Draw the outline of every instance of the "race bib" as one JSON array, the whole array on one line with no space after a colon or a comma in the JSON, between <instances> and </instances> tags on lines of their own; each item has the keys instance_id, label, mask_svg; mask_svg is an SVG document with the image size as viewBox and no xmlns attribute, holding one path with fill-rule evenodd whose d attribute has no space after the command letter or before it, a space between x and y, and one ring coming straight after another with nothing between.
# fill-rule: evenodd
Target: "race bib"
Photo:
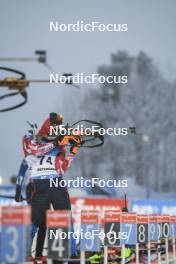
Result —
<instances>
[{"instance_id":1,"label":"race bib","mask_svg":"<svg viewBox=\"0 0 176 264\"><path fill-rule=\"evenodd\" d=\"M55 166L55 161L56 157L54 156L44 155L38 156L30 155L26 157L27 165L28 163L28 168L29 178L41 177L40 178L40 179L44 178L49 175L54 175L58 176Z\"/></svg>"}]
</instances>

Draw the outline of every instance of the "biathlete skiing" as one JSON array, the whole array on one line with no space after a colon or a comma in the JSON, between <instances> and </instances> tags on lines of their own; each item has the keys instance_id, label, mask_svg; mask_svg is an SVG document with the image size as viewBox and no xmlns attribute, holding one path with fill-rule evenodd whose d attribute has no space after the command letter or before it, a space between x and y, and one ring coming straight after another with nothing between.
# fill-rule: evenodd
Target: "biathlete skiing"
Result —
<instances>
[{"instance_id":1,"label":"biathlete skiing","mask_svg":"<svg viewBox=\"0 0 176 264\"><path fill-rule=\"evenodd\" d=\"M71 210L71 205L67 189L66 187L61 187L58 183L58 188L54 185L50 186L50 180L57 178L61 181L65 172L66 172L75 156L77 153L81 143L79 145L79 138L77 135L76 144L74 144L74 139L70 139L70 143L69 152L64 145L60 146L58 139L54 138L50 139L50 126L59 126L63 124L63 118L61 114L51 113L49 118L47 118L36 136L32 133L23 137L23 143L24 158L17 177L16 191L15 200L20 203L23 199L21 194L22 186L25 175L27 179L26 198L31 207L32 213L32 240L34 237L37 230L37 240L35 258L31 258L31 260L38 260L44 262L46 261L47 257L43 255L43 250L46 232L46 211L52 206L54 210ZM76 255L76 244L74 240L71 241L71 247L72 255Z\"/></svg>"}]
</instances>

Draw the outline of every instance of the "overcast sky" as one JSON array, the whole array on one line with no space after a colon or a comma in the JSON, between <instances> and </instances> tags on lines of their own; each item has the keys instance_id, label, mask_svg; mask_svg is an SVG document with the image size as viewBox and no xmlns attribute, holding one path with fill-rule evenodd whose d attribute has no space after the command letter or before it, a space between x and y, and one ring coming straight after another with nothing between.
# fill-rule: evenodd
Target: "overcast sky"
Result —
<instances>
[{"instance_id":1,"label":"overcast sky","mask_svg":"<svg viewBox=\"0 0 176 264\"><path fill-rule=\"evenodd\" d=\"M130 1L124 0L96 0L92 1L78 0L71 1L63 0L40 0L36 1L12 0L0 0L0 57L5 56L33 56L35 49L46 49L48 53L48 60L57 73L67 72L78 72L89 73L96 72L97 66L110 63L110 53L123 49L129 51L131 55L136 55L140 50L144 51L151 56L167 78L176 79L176 54L175 50L176 44L176 37L175 33L176 23L175 15L176 5L176 0L134 0ZM22 157L21 138L27 128L25 120L35 121L41 124L42 120L46 117L47 113L53 111L61 111L67 117L67 109L63 107L63 101L77 95L78 91L70 88L63 87L56 87L49 85L31 85L29 89L29 103L21 109L6 113L0 114L0 127L1 131L0 144L0 174L5 180L11 175L16 173L20 164ZM55 32L53 33L49 32L49 22L57 20L61 23L76 23L79 19L85 22L98 21L104 23L128 23L128 32L114 33L107 32L81 33L75 32L69 33ZM16 68L25 72L29 78L49 78L49 72L44 66L36 63L1 63L1 65Z\"/></svg>"}]
</instances>

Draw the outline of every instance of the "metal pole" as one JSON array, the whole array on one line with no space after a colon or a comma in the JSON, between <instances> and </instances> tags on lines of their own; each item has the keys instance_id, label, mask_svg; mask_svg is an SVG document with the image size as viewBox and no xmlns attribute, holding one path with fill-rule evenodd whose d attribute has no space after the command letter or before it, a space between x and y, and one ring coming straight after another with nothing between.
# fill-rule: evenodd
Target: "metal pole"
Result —
<instances>
[{"instance_id":1,"label":"metal pole","mask_svg":"<svg viewBox=\"0 0 176 264\"><path fill-rule=\"evenodd\" d=\"M27 80L31 83L50 83L50 80Z\"/></svg>"},{"instance_id":2,"label":"metal pole","mask_svg":"<svg viewBox=\"0 0 176 264\"><path fill-rule=\"evenodd\" d=\"M136 243L136 264L139 264L139 243Z\"/></svg>"},{"instance_id":3,"label":"metal pole","mask_svg":"<svg viewBox=\"0 0 176 264\"><path fill-rule=\"evenodd\" d=\"M148 264L151 264L151 243L149 241L147 249L148 260Z\"/></svg>"},{"instance_id":4,"label":"metal pole","mask_svg":"<svg viewBox=\"0 0 176 264\"><path fill-rule=\"evenodd\" d=\"M80 256L80 264L85 264L85 251L81 251Z\"/></svg>"},{"instance_id":5,"label":"metal pole","mask_svg":"<svg viewBox=\"0 0 176 264\"><path fill-rule=\"evenodd\" d=\"M175 242L175 238L172 239L173 251L173 260L176 261L176 253Z\"/></svg>"},{"instance_id":6,"label":"metal pole","mask_svg":"<svg viewBox=\"0 0 176 264\"><path fill-rule=\"evenodd\" d=\"M15 57L17 58L11 57L2 57L1 56L0 61L5 61L3 62L8 61L6 62L13 61L23 61L21 62L28 61L38 61L38 59L36 58L19 58Z\"/></svg>"},{"instance_id":7,"label":"metal pole","mask_svg":"<svg viewBox=\"0 0 176 264\"><path fill-rule=\"evenodd\" d=\"M160 250L161 246L159 245L158 248L158 264L161 264L161 254ZM160 240L158 240L158 245L159 243L160 245Z\"/></svg>"},{"instance_id":8,"label":"metal pole","mask_svg":"<svg viewBox=\"0 0 176 264\"><path fill-rule=\"evenodd\" d=\"M125 264L125 244L123 244L122 247L121 251L122 259L122 264Z\"/></svg>"},{"instance_id":9,"label":"metal pole","mask_svg":"<svg viewBox=\"0 0 176 264\"><path fill-rule=\"evenodd\" d=\"M104 246L104 264L108 264L108 247L106 246Z\"/></svg>"},{"instance_id":10,"label":"metal pole","mask_svg":"<svg viewBox=\"0 0 176 264\"><path fill-rule=\"evenodd\" d=\"M169 263L169 247L168 238L165 238L165 242L166 252L166 263Z\"/></svg>"},{"instance_id":11,"label":"metal pole","mask_svg":"<svg viewBox=\"0 0 176 264\"><path fill-rule=\"evenodd\" d=\"M50 83L50 80L26 80L30 83ZM57 84L61 84L66 85L64 84L72 86L78 89L82 88L78 85L73 83L62 83L58 81L56 84L57 86ZM54 82L53 84L55 84Z\"/></svg>"}]
</instances>

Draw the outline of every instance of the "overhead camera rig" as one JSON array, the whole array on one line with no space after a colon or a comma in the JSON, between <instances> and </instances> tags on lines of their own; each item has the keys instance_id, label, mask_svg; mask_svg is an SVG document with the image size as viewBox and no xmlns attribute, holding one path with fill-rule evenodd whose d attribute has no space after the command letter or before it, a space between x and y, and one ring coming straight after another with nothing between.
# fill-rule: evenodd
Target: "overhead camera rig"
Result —
<instances>
[{"instance_id":1,"label":"overhead camera rig","mask_svg":"<svg viewBox=\"0 0 176 264\"><path fill-rule=\"evenodd\" d=\"M50 80L44 79L34 79L30 80L26 79L26 75L24 72L14 69L6 67L0 67L0 71L4 71L8 73L12 73L18 76L13 77L11 76L9 77L5 77L4 79L0 79L0 87L6 87L10 90L16 90L13 92L7 93L1 96L0 95L0 100L2 100L8 97L17 96L17 95L21 95L23 99L23 101L13 106L1 109L0 108L0 113L10 111L18 108L22 106L27 103L28 99L27 92L27 88L30 84L31 83L50 83ZM15 61L22 62L32 62L36 61L36 62L44 64L49 70L52 70L51 66L47 63L47 52L44 50L37 50L35 51L36 57L0 57L0 61L7 62L11 62ZM66 81L66 85L70 85L76 88L80 88L79 86L75 85L70 77L74 76L73 75L72 73L65 73L62 75L69 79L67 83Z\"/></svg>"}]
</instances>

